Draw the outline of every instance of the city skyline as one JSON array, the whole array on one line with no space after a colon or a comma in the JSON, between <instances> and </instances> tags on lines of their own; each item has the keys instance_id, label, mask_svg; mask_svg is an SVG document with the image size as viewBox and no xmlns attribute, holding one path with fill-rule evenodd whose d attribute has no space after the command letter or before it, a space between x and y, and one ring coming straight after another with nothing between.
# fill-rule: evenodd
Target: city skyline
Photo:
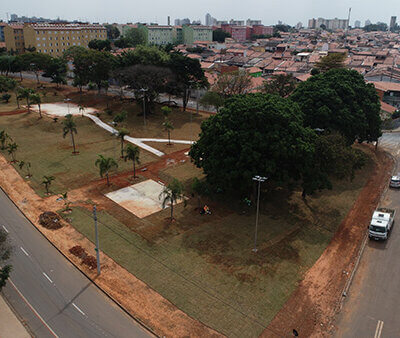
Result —
<instances>
[{"instance_id":1,"label":"city skyline","mask_svg":"<svg viewBox=\"0 0 400 338\"><path fill-rule=\"evenodd\" d=\"M188 8L183 0L174 0L167 2L156 0L148 4L143 4L139 7L134 3L128 3L118 0L111 3L103 0L96 1L92 0L84 2L71 0L67 3L58 3L56 7L51 0L43 0L36 4L34 10L27 10L28 0L17 0L2 7L0 18L6 20L8 15L15 13L19 16L31 16L72 20L77 20L95 22L123 23L130 22L153 22L161 24L166 24L169 15L172 23L176 19L188 18L192 21L199 20L204 24L206 14L209 13L218 20L227 20L234 19L243 20L252 19L261 20L264 25L273 25L279 21L294 26L300 21L306 27L309 19L321 17L326 18L336 18L345 19L348 15L348 9L352 7L351 26L357 19L363 23L368 19L374 23L379 21L389 24L391 16L400 16L400 6L397 0L388 0L384 6L377 7L375 2L371 0L362 1L358 0L351 1L345 0L339 0L334 3L327 1L303 0L302 2L290 2L290 11L286 11L286 7L282 7L282 3L274 0L267 4L261 0L249 0L244 9L242 1L232 0L227 7L226 3L205 0L200 3L194 3Z\"/></svg>"}]
</instances>

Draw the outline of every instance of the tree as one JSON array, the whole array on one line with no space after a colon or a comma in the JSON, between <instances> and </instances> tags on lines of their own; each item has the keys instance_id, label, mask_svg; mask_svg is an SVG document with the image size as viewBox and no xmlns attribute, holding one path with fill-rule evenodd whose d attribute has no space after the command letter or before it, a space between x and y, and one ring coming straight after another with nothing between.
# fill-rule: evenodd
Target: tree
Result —
<instances>
[{"instance_id":1,"label":"tree","mask_svg":"<svg viewBox=\"0 0 400 338\"><path fill-rule=\"evenodd\" d=\"M106 158L102 155L97 155L100 157L96 160L95 164L99 169L100 176L103 177L105 174L107 182L107 186L110 186L109 177L109 171L113 168L117 168L118 166L117 162L112 158L108 157L109 158Z\"/></svg>"},{"instance_id":2,"label":"tree","mask_svg":"<svg viewBox=\"0 0 400 338\"><path fill-rule=\"evenodd\" d=\"M82 105L81 104L77 107L79 107L79 113L80 111L82 118L84 115L84 111L87 109Z\"/></svg>"},{"instance_id":3,"label":"tree","mask_svg":"<svg viewBox=\"0 0 400 338\"><path fill-rule=\"evenodd\" d=\"M6 284L6 282L10 274L12 267L10 264L5 264L9 259L11 255L12 251L12 248L10 243L8 239L8 234L4 229L0 229L0 293L2 289Z\"/></svg>"},{"instance_id":4,"label":"tree","mask_svg":"<svg viewBox=\"0 0 400 338\"><path fill-rule=\"evenodd\" d=\"M275 95L257 93L257 94L238 95L228 99L219 113L211 117L202 123L199 140L193 144L189 153L196 166L203 169L210 187L230 194L247 196L253 185L252 177L259 175L266 176L279 184L286 183L291 180L300 180L304 165L312 159L313 153L313 140L316 134L313 130L303 127L303 115L298 106L288 100Z\"/></svg>"},{"instance_id":5,"label":"tree","mask_svg":"<svg viewBox=\"0 0 400 338\"><path fill-rule=\"evenodd\" d=\"M124 158L124 140L125 136L129 135L129 131L127 129L123 128L119 130L118 129L117 137L120 141L121 145L121 158Z\"/></svg>"},{"instance_id":6,"label":"tree","mask_svg":"<svg viewBox=\"0 0 400 338\"><path fill-rule=\"evenodd\" d=\"M166 84L172 77L171 71L165 67L146 65L139 64L139 65L132 66L125 69L123 77L121 81L134 91L137 100L145 100L144 110L145 108L146 110L145 114L150 113L154 104L154 102L160 93L164 91Z\"/></svg>"},{"instance_id":7,"label":"tree","mask_svg":"<svg viewBox=\"0 0 400 338\"><path fill-rule=\"evenodd\" d=\"M28 110L28 113L30 113L30 108L31 100L30 102L31 96L31 95L35 93L35 92L33 89L29 88L20 88L18 92L19 92L18 97L20 99L24 99L25 97L26 101Z\"/></svg>"},{"instance_id":8,"label":"tree","mask_svg":"<svg viewBox=\"0 0 400 338\"><path fill-rule=\"evenodd\" d=\"M140 149L138 146L130 144L128 144L125 150L126 154L124 158L125 161L130 160L133 162L133 177L135 180L136 176L136 164L140 164L139 156L140 154Z\"/></svg>"},{"instance_id":9,"label":"tree","mask_svg":"<svg viewBox=\"0 0 400 338\"><path fill-rule=\"evenodd\" d=\"M120 36L120 32L118 28L116 26L110 25L105 25L105 26L107 33L107 38L110 40L115 40Z\"/></svg>"},{"instance_id":10,"label":"tree","mask_svg":"<svg viewBox=\"0 0 400 338\"><path fill-rule=\"evenodd\" d=\"M92 55L91 51L87 50L83 47L79 46L75 46L68 49L64 54L64 59L72 59L74 68L73 71L74 74L73 85L79 88L79 91L82 92L82 88L89 83L91 77L91 73L90 71L92 67L93 61Z\"/></svg>"},{"instance_id":11,"label":"tree","mask_svg":"<svg viewBox=\"0 0 400 338\"><path fill-rule=\"evenodd\" d=\"M119 48L124 48L133 47L129 39L126 38L121 36L122 37L118 37L120 38L114 41L114 45Z\"/></svg>"},{"instance_id":12,"label":"tree","mask_svg":"<svg viewBox=\"0 0 400 338\"><path fill-rule=\"evenodd\" d=\"M203 88L207 88L209 85L207 79L204 74L204 72L198 60L196 59L192 59L178 52L175 52L170 55L170 60L168 65L172 72L175 76L175 86L173 94L177 93L182 96L183 107L183 111L186 111L186 107L190 96L191 90L194 88L198 89Z\"/></svg>"},{"instance_id":13,"label":"tree","mask_svg":"<svg viewBox=\"0 0 400 338\"><path fill-rule=\"evenodd\" d=\"M37 81L38 85L40 83L39 79L39 75L42 70L45 69L47 63L51 62L52 57L50 55L36 52L31 52L29 53L25 53L21 55L22 62L24 66L23 67L24 69L32 72L35 74Z\"/></svg>"},{"instance_id":14,"label":"tree","mask_svg":"<svg viewBox=\"0 0 400 338\"><path fill-rule=\"evenodd\" d=\"M226 38L230 38L231 36L231 34L227 32L226 32L219 28L213 31L213 41L215 41L219 42L224 43Z\"/></svg>"},{"instance_id":15,"label":"tree","mask_svg":"<svg viewBox=\"0 0 400 338\"><path fill-rule=\"evenodd\" d=\"M326 72L332 69L344 68L345 67L344 62L346 58L346 54L344 53L332 53L322 58L316 63L315 67L321 71L322 72Z\"/></svg>"},{"instance_id":16,"label":"tree","mask_svg":"<svg viewBox=\"0 0 400 338\"><path fill-rule=\"evenodd\" d=\"M118 57L116 62L118 66L117 68L122 68L137 65L139 64L144 65L149 65L162 67L167 66L170 58L169 54L159 48L155 46L148 46L139 45L135 49L124 52Z\"/></svg>"},{"instance_id":17,"label":"tree","mask_svg":"<svg viewBox=\"0 0 400 338\"><path fill-rule=\"evenodd\" d=\"M124 122L127 118L128 113L126 112L128 111L121 111L120 113L116 114L113 120L113 121L115 124Z\"/></svg>"},{"instance_id":18,"label":"tree","mask_svg":"<svg viewBox=\"0 0 400 338\"><path fill-rule=\"evenodd\" d=\"M176 179L173 179L173 181L165 187L159 196L160 199L162 199L162 206L163 210L165 208L167 204L169 204L171 209L171 214L170 219L172 222L173 218L173 210L174 204L176 204L179 199L183 199L184 198L183 193L183 186L181 182Z\"/></svg>"},{"instance_id":19,"label":"tree","mask_svg":"<svg viewBox=\"0 0 400 338\"><path fill-rule=\"evenodd\" d=\"M137 28L131 28L127 30L125 34L125 38L129 44L133 46L134 47L140 45L144 45L146 41L145 38L144 32Z\"/></svg>"},{"instance_id":20,"label":"tree","mask_svg":"<svg viewBox=\"0 0 400 338\"><path fill-rule=\"evenodd\" d=\"M36 93L30 95L30 102L34 104L36 104L38 105L39 113L40 118L42 118L41 107L41 99L40 94Z\"/></svg>"},{"instance_id":21,"label":"tree","mask_svg":"<svg viewBox=\"0 0 400 338\"><path fill-rule=\"evenodd\" d=\"M60 84L66 84L67 66L66 62L64 58L56 58L52 57L44 66L43 70L44 70L43 76L46 77L51 78L52 82L52 83L56 83L57 87L58 88Z\"/></svg>"},{"instance_id":22,"label":"tree","mask_svg":"<svg viewBox=\"0 0 400 338\"><path fill-rule=\"evenodd\" d=\"M3 102L7 104L7 102L8 104L11 97L11 95L7 93L5 95L4 93L1 97L1 98L3 101Z\"/></svg>"},{"instance_id":23,"label":"tree","mask_svg":"<svg viewBox=\"0 0 400 338\"><path fill-rule=\"evenodd\" d=\"M213 90L221 95L225 98L233 95L237 95L246 93L251 87L252 82L252 78L247 72L243 71L233 71L235 72L224 73L220 75L216 83L213 88Z\"/></svg>"},{"instance_id":24,"label":"tree","mask_svg":"<svg viewBox=\"0 0 400 338\"><path fill-rule=\"evenodd\" d=\"M102 52L95 50L89 50L89 57L92 62L90 67L89 76L90 81L96 83L98 90L99 94L103 84L107 83L107 90L109 85L108 80L110 77L111 71L113 64L113 55L107 52Z\"/></svg>"},{"instance_id":25,"label":"tree","mask_svg":"<svg viewBox=\"0 0 400 338\"><path fill-rule=\"evenodd\" d=\"M63 138L65 138L68 133L71 135L71 139L73 148L73 154L77 154L74 137L74 134L77 134L76 124L71 114L67 114L69 115L66 115L64 121L62 122L63 124Z\"/></svg>"},{"instance_id":26,"label":"tree","mask_svg":"<svg viewBox=\"0 0 400 338\"><path fill-rule=\"evenodd\" d=\"M45 186L46 194L49 195L49 188L53 180L54 182L55 178L54 176L48 176L44 175L43 178L42 184Z\"/></svg>"},{"instance_id":27,"label":"tree","mask_svg":"<svg viewBox=\"0 0 400 338\"><path fill-rule=\"evenodd\" d=\"M348 144L352 144L355 140L372 142L377 140L381 135L380 103L379 98L373 85L365 83L364 77L356 71L344 69L332 69L332 70L313 76L299 85L291 96L291 100L299 104L300 108L304 114L304 121L306 126L340 132L346 139Z\"/></svg>"},{"instance_id":28,"label":"tree","mask_svg":"<svg viewBox=\"0 0 400 338\"><path fill-rule=\"evenodd\" d=\"M215 111L219 112L219 110L224 104L224 99L219 93L212 91L207 91L204 95L200 100L200 104L206 107L214 106L213 107L217 110Z\"/></svg>"},{"instance_id":29,"label":"tree","mask_svg":"<svg viewBox=\"0 0 400 338\"><path fill-rule=\"evenodd\" d=\"M12 141L12 138L7 134L5 130L0 130L0 136L1 150L2 150L6 149L7 143L7 141Z\"/></svg>"},{"instance_id":30,"label":"tree","mask_svg":"<svg viewBox=\"0 0 400 338\"><path fill-rule=\"evenodd\" d=\"M163 113L164 118L168 118L172 111L172 109L171 108L167 106L163 106L162 108L161 106L162 115Z\"/></svg>"},{"instance_id":31,"label":"tree","mask_svg":"<svg viewBox=\"0 0 400 338\"><path fill-rule=\"evenodd\" d=\"M296 81L292 74L278 74L272 76L270 81L266 81L264 87L264 91L269 94L276 94L282 97L286 97L292 93L295 89L296 87Z\"/></svg>"},{"instance_id":32,"label":"tree","mask_svg":"<svg viewBox=\"0 0 400 338\"><path fill-rule=\"evenodd\" d=\"M20 161L18 165L20 170L22 171L25 166L27 170L27 175L25 176L30 177L32 176L30 172L31 164L30 162Z\"/></svg>"},{"instance_id":33,"label":"tree","mask_svg":"<svg viewBox=\"0 0 400 338\"><path fill-rule=\"evenodd\" d=\"M163 125L165 131L167 131L168 135L168 145L171 145L170 136L171 131L174 129L173 123L168 119L166 118L162 125Z\"/></svg>"},{"instance_id":34,"label":"tree","mask_svg":"<svg viewBox=\"0 0 400 338\"><path fill-rule=\"evenodd\" d=\"M90 41L89 40L88 46L90 49L94 49L100 51L110 51L111 49L111 41L107 39L108 40L104 40L94 39Z\"/></svg>"},{"instance_id":35,"label":"tree","mask_svg":"<svg viewBox=\"0 0 400 338\"><path fill-rule=\"evenodd\" d=\"M60 195L60 199L63 200L64 204L64 210L62 211L70 211L71 209L70 207L71 203L68 199L68 193L66 192L61 194Z\"/></svg>"},{"instance_id":36,"label":"tree","mask_svg":"<svg viewBox=\"0 0 400 338\"><path fill-rule=\"evenodd\" d=\"M15 89L16 85L16 81L14 79L2 76L0 76L0 93L6 93Z\"/></svg>"},{"instance_id":37,"label":"tree","mask_svg":"<svg viewBox=\"0 0 400 338\"><path fill-rule=\"evenodd\" d=\"M17 162L15 155L16 152L18 148L18 146L14 141L13 143L9 143L6 148L8 152L9 155L11 155L12 161L10 162L14 163Z\"/></svg>"},{"instance_id":38,"label":"tree","mask_svg":"<svg viewBox=\"0 0 400 338\"><path fill-rule=\"evenodd\" d=\"M197 195L198 205L198 209L200 209L201 205L201 201L200 196L203 195L208 195L209 193L209 189L206 183L207 182L200 181L196 176L193 180L192 185L191 183L192 197L195 193Z\"/></svg>"}]
</instances>

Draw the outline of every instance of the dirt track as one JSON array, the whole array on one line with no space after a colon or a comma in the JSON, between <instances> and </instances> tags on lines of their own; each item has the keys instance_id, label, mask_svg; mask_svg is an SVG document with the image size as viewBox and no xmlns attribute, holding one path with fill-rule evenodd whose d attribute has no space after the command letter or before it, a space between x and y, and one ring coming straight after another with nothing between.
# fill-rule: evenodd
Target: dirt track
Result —
<instances>
[{"instance_id":1,"label":"dirt track","mask_svg":"<svg viewBox=\"0 0 400 338\"><path fill-rule=\"evenodd\" d=\"M365 233L365 228L369 221L372 213L379 201L381 195L389 179L393 162L385 152L379 150L376 154L377 160L375 170L350 211L339 227L331 242L311 269L306 273L305 277L296 290L270 324L263 332L262 337L293 337L292 330L296 329L301 337L329 337L332 329L331 321L335 314L338 304L341 299L341 293L354 266L355 259Z\"/></svg>"}]
</instances>

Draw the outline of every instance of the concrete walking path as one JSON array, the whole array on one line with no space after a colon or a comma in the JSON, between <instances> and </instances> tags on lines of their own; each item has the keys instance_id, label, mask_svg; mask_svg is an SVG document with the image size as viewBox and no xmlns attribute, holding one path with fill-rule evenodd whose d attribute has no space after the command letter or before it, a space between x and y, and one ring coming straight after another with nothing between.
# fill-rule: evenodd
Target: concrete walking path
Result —
<instances>
[{"instance_id":1,"label":"concrete walking path","mask_svg":"<svg viewBox=\"0 0 400 338\"><path fill-rule=\"evenodd\" d=\"M31 336L16 316L4 299L2 295L0 295L0 338L30 338Z\"/></svg>"}]
</instances>

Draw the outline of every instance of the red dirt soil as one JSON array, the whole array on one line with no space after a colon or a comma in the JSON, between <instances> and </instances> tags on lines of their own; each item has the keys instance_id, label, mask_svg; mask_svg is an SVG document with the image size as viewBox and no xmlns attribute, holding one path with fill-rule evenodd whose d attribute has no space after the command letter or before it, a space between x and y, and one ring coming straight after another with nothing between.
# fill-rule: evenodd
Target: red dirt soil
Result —
<instances>
[{"instance_id":1,"label":"red dirt soil","mask_svg":"<svg viewBox=\"0 0 400 338\"><path fill-rule=\"evenodd\" d=\"M358 252L365 234L365 229L370 219L372 212L376 207L389 179L393 165L393 161L385 152L378 150L376 154L377 159L374 171L347 216L342 222L330 243L318 260L308 271L296 290L264 331L260 337L293 337L292 330L296 329L301 337L330 337L333 327L331 323L339 304L342 298L341 294L354 266Z\"/></svg>"}]
</instances>

